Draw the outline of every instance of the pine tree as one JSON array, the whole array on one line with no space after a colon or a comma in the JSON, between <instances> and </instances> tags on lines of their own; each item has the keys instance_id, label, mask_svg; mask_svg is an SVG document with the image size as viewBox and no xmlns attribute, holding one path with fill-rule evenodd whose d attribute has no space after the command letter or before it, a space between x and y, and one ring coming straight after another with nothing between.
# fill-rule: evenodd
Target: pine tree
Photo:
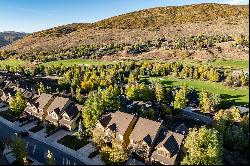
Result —
<instances>
[{"instance_id":1,"label":"pine tree","mask_svg":"<svg viewBox=\"0 0 250 166\"><path fill-rule=\"evenodd\" d=\"M19 115L23 112L26 107L26 101L24 97L23 97L21 92L19 89L16 93L15 97L11 97L9 104L10 106L10 110L11 110L13 114L18 115Z\"/></svg>"}]
</instances>

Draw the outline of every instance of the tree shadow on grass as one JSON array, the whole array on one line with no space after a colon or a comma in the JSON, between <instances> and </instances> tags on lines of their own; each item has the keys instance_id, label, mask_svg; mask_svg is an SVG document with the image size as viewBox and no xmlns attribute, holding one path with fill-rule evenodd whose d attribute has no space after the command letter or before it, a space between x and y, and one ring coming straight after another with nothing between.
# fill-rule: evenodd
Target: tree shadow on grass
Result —
<instances>
[{"instance_id":1,"label":"tree shadow on grass","mask_svg":"<svg viewBox=\"0 0 250 166\"><path fill-rule=\"evenodd\" d=\"M228 102L229 102L234 105L243 106L247 105L250 103L248 102L240 102L236 100L240 100L240 98L245 96L247 95L233 95L225 94L221 94L221 98L225 100L225 106L226 104L226 103L229 105L227 106L231 105L227 103Z\"/></svg>"},{"instance_id":2,"label":"tree shadow on grass","mask_svg":"<svg viewBox=\"0 0 250 166\"><path fill-rule=\"evenodd\" d=\"M166 86L173 86L174 85L174 81L175 83L176 81L162 80L159 81Z\"/></svg>"},{"instance_id":3,"label":"tree shadow on grass","mask_svg":"<svg viewBox=\"0 0 250 166\"><path fill-rule=\"evenodd\" d=\"M225 94L221 94L221 98L226 99L238 99L238 98L246 96L247 95L233 95Z\"/></svg>"}]
</instances>

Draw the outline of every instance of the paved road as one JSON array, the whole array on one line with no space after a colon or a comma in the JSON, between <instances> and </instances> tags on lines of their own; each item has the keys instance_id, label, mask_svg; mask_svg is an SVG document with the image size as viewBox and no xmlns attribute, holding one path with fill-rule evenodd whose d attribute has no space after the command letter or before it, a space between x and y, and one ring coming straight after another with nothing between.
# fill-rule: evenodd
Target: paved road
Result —
<instances>
[{"instance_id":1,"label":"paved road","mask_svg":"<svg viewBox=\"0 0 250 166\"><path fill-rule=\"evenodd\" d=\"M53 153L53 156L55 160L58 165L86 165L86 164L73 157L69 155L64 152L57 149L44 143L38 141L30 137L29 137L24 138L24 139L26 143L26 148L30 157L36 160L41 163L44 163L46 158L48 149ZM2 123L1 121L0 124L0 138L2 139L8 137L6 138L11 139L16 131Z\"/></svg>"}]
</instances>

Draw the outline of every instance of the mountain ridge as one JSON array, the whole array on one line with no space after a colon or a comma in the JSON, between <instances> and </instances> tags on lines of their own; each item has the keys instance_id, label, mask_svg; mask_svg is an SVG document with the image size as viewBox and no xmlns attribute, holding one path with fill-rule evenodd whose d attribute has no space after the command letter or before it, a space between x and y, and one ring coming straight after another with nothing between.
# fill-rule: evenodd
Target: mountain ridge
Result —
<instances>
[{"instance_id":1,"label":"mountain ridge","mask_svg":"<svg viewBox=\"0 0 250 166\"><path fill-rule=\"evenodd\" d=\"M7 45L19 39L20 39L28 34L28 33L23 32L7 31L2 31L4 32L0 32L0 47Z\"/></svg>"},{"instance_id":2,"label":"mountain ridge","mask_svg":"<svg viewBox=\"0 0 250 166\"><path fill-rule=\"evenodd\" d=\"M128 43L132 44L138 42L152 40L159 38L172 38L203 34L214 35L212 34L223 35L237 36L240 34L248 35L249 33L248 25L249 5L206 4L196 4L183 6L165 7L159 7L141 10L123 14L92 23L74 23L60 26L44 30L27 35L22 39L15 42L10 45L0 48L1 50L12 51L14 50L17 54L30 54L35 55L38 53L57 50L58 53L61 49L68 49L76 46L87 45L98 45L114 43L122 44L123 43Z\"/></svg>"}]
</instances>

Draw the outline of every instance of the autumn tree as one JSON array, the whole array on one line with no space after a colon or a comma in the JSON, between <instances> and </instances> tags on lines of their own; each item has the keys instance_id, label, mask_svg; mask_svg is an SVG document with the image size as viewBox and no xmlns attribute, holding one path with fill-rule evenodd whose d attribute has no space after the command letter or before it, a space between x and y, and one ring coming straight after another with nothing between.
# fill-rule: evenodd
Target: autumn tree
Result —
<instances>
[{"instance_id":1,"label":"autumn tree","mask_svg":"<svg viewBox=\"0 0 250 166\"><path fill-rule=\"evenodd\" d=\"M17 161L22 165L27 165L27 162L28 154L25 148L25 144L24 140L23 140L20 138L16 136L15 136L12 141L11 145L11 149L13 153L16 158Z\"/></svg>"},{"instance_id":2,"label":"autumn tree","mask_svg":"<svg viewBox=\"0 0 250 166\"><path fill-rule=\"evenodd\" d=\"M138 79L135 75L135 73L134 75L131 71L128 79L128 83L133 83L138 81Z\"/></svg>"},{"instance_id":3,"label":"autumn tree","mask_svg":"<svg viewBox=\"0 0 250 166\"><path fill-rule=\"evenodd\" d=\"M143 84L135 84L137 85L132 85L127 88L126 91L126 95L129 99L133 100L137 100L148 101L153 100L155 97L152 89L151 89L147 86Z\"/></svg>"},{"instance_id":4,"label":"autumn tree","mask_svg":"<svg viewBox=\"0 0 250 166\"><path fill-rule=\"evenodd\" d=\"M221 100L220 95L213 93L209 93L208 91L204 90L202 90L200 94L199 100L200 106L201 111L207 113L213 111L211 110L216 110L220 106Z\"/></svg>"},{"instance_id":5,"label":"autumn tree","mask_svg":"<svg viewBox=\"0 0 250 166\"><path fill-rule=\"evenodd\" d=\"M38 85L38 92L41 93L47 93L48 91L48 90L41 81Z\"/></svg>"},{"instance_id":6,"label":"autumn tree","mask_svg":"<svg viewBox=\"0 0 250 166\"><path fill-rule=\"evenodd\" d=\"M187 150L187 154L186 155L181 163L183 165L221 165L222 163L222 139L218 131L212 128L208 129L204 126L198 129L196 128L193 128L190 130L188 135L184 141L184 146Z\"/></svg>"},{"instance_id":7,"label":"autumn tree","mask_svg":"<svg viewBox=\"0 0 250 166\"><path fill-rule=\"evenodd\" d=\"M82 104L83 102L83 97L81 93L81 89L79 88L77 88L76 91L76 98L78 102Z\"/></svg>"},{"instance_id":8,"label":"autumn tree","mask_svg":"<svg viewBox=\"0 0 250 166\"><path fill-rule=\"evenodd\" d=\"M210 80L214 82L218 82L220 78L220 75L218 70L214 68L211 68L209 72L209 80Z\"/></svg>"},{"instance_id":9,"label":"autumn tree","mask_svg":"<svg viewBox=\"0 0 250 166\"><path fill-rule=\"evenodd\" d=\"M53 155L51 151L49 150L48 149L47 156L47 160L46 164L51 165L56 165L56 161L53 159Z\"/></svg>"},{"instance_id":10,"label":"autumn tree","mask_svg":"<svg viewBox=\"0 0 250 166\"><path fill-rule=\"evenodd\" d=\"M112 143L112 147L106 146L102 147L100 152L102 160L107 164L110 165L120 165L124 164L124 162L128 159L128 155L127 151L120 142L119 142L115 140Z\"/></svg>"},{"instance_id":11,"label":"autumn tree","mask_svg":"<svg viewBox=\"0 0 250 166\"><path fill-rule=\"evenodd\" d=\"M103 131L98 128L96 128L92 130L92 138L93 142L95 145L95 146L99 147L99 148L104 146L105 144L104 138L105 134Z\"/></svg>"},{"instance_id":12,"label":"autumn tree","mask_svg":"<svg viewBox=\"0 0 250 166\"><path fill-rule=\"evenodd\" d=\"M11 110L13 114L18 115L19 115L23 112L26 107L26 101L24 97L23 97L21 92L19 89L16 93L16 94L13 98L12 96L9 103L10 107L10 111Z\"/></svg>"},{"instance_id":13,"label":"autumn tree","mask_svg":"<svg viewBox=\"0 0 250 166\"><path fill-rule=\"evenodd\" d=\"M104 90L98 89L97 93L96 91L95 93L94 91L89 94L84 106L82 109L83 113L84 125L89 132L95 125L104 111L111 111L118 110L120 107L120 102L119 98L120 92L119 87L115 85L114 87L110 86L106 89Z\"/></svg>"},{"instance_id":14,"label":"autumn tree","mask_svg":"<svg viewBox=\"0 0 250 166\"><path fill-rule=\"evenodd\" d=\"M214 126L220 133L223 137L224 143L224 147L228 148L229 149L243 153L247 152L247 151L249 144L248 138L249 130L249 117L247 116L241 117L240 112L236 107L232 107L232 108L224 110L220 110L215 114L214 119ZM239 124L237 127L234 122L238 122Z\"/></svg>"},{"instance_id":15,"label":"autumn tree","mask_svg":"<svg viewBox=\"0 0 250 166\"><path fill-rule=\"evenodd\" d=\"M164 92L165 94L164 88L161 83L156 83L155 86L155 94L157 102L159 103L163 101L165 97L165 96Z\"/></svg>"},{"instance_id":16,"label":"autumn tree","mask_svg":"<svg viewBox=\"0 0 250 166\"><path fill-rule=\"evenodd\" d=\"M188 89L186 85L182 85L184 86L180 86L182 87L178 90L177 91L174 98L174 109L176 109L181 110L185 108L188 102Z\"/></svg>"}]
</instances>

